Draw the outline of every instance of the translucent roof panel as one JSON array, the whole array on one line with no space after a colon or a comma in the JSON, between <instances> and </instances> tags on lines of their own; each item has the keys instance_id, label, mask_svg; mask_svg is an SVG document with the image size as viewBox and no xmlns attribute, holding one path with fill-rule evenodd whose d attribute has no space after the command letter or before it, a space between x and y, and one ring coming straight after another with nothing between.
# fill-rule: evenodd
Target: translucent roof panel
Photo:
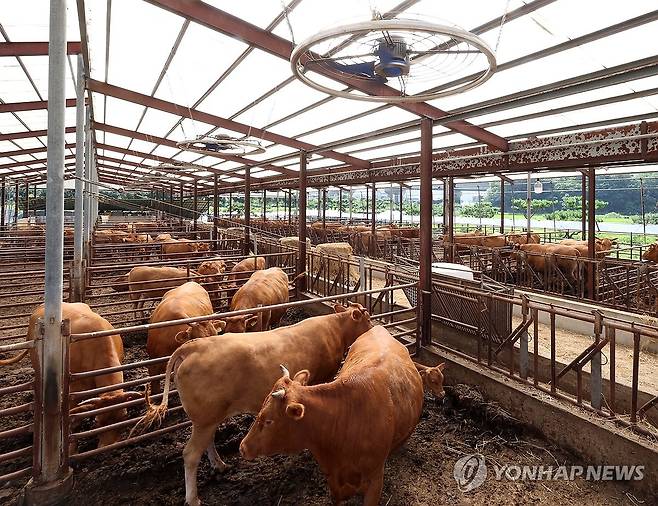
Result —
<instances>
[{"instance_id":1,"label":"translucent roof panel","mask_svg":"<svg viewBox=\"0 0 658 506\"><path fill-rule=\"evenodd\" d=\"M112 19L110 29L110 41L108 82L145 94L150 94L163 67L183 23L183 19L162 9L145 2L112 2ZM143 23L148 19L148 24Z\"/></svg>"},{"instance_id":2,"label":"translucent roof panel","mask_svg":"<svg viewBox=\"0 0 658 506\"><path fill-rule=\"evenodd\" d=\"M207 0L204 2L211 5L243 20L265 29L270 23L282 10L284 5L288 4L290 0L281 1L243 0L238 2L231 0Z\"/></svg>"},{"instance_id":3,"label":"translucent roof panel","mask_svg":"<svg viewBox=\"0 0 658 506\"><path fill-rule=\"evenodd\" d=\"M198 24L192 22L186 31L163 80L155 95L159 98L186 106L192 106L215 82L242 52L247 49L248 45Z\"/></svg>"},{"instance_id":4,"label":"translucent roof panel","mask_svg":"<svg viewBox=\"0 0 658 506\"><path fill-rule=\"evenodd\" d=\"M280 82L289 77L291 73L288 62L263 51L254 50L199 106L197 109L224 117L229 117Z\"/></svg>"},{"instance_id":5,"label":"translucent roof panel","mask_svg":"<svg viewBox=\"0 0 658 506\"><path fill-rule=\"evenodd\" d=\"M20 2L6 1L0 2L0 22L7 33L10 41L15 42L47 41L49 32L49 3L42 0L21 0ZM80 40L77 12L77 0L66 0L67 14L67 40Z\"/></svg>"}]
</instances>

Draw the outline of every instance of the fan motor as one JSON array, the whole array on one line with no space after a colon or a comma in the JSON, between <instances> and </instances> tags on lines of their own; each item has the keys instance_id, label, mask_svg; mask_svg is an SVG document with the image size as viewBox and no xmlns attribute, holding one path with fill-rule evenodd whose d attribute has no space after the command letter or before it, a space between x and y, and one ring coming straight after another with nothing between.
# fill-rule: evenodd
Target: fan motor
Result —
<instances>
[{"instance_id":1,"label":"fan motor","mask_svg":"<svg viewBox=\"0 0 658 506\"><path fill-rule=\"evenodd\" d=\"M389 38L391 39L381 38L374 54L379 58L379 62L374 67L375 73L386 78L394 78L409 74L410 66L408 55L407 45L404 39L400 38Z\"/></svg>"}]
</instances>

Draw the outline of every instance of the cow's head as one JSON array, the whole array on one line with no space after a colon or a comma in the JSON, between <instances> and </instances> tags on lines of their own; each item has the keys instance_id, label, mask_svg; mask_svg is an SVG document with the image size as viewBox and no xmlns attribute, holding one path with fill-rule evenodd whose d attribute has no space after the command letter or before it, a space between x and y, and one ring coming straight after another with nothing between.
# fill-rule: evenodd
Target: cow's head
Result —
<instances>
[{"instance_id":1,"label":"cow's head","mask_svg":"<svg viewBox=\"0 0 658 506\"><path fill-rule=\"evenodd\" d=\"M373 326L369 312L360 304L356 303L349 303L348 306L344 306L339 303L334 306L334 310L338 315L343 315L348 325L346 329L347 345L351 345L360 335L370 330Z\"/></svg>"},{"instance_id":2,"label":"cow's head","mask_svg":"<svg viewBox=\"0 0 658 506\"><path fill-rule=\"evenodd\" d=\"M443 371L445 367L445 363L442 363L434 367L429 367L423 368L418 371L422 379L424 386L434 394L436 398L441 399L445 396L443 385L444 378Z\"/></svg>"},{"instance_id":3,"label":"cow's head","mask_svg":"<svg viewBox=\"0 0 658 506\"><path fill-rule=\"evenodd\" d=\"M178 332L174 337L175 341L178 343L183 343L189 340L208 337L220 334L224 329L227 323L222 320L207 320L207 321L188 323L186 329Z\"/></svg>"},{"instance_id":4,"label":"cow's head","mask_svg":"<svg viewBox=\"0 0 658 506\"><path fill-rule=\"evenodd\" d=\"M84 413L93 410L112 406L136 399L143 398L143 394L136 392L120 390L103 394L99 397L85 400L70 411L71 414ZM118 408L97 415L95 419L97 428L111 425L125 420L129 417L126 408L116 407ZM116 430L110 430L100 433L98 437L98 448L107 446L116 442L120 439L121 429Z\"/></svg>"},{"instance_id":5,"label":"cow's head","mask_svg":"<svg viewBox=\"0 0 658 506\"><path fill-rule=\"evenodd\" d=\"M223 322L225 323L224 333L241 333L258 331L259 315L245 314L247 315L242 315L224 318Z\"/></svg>"},{"instance_id":6,"label":"cow's head","mask_svg":"<svg viewBox=\"0 0 658 506\"><path fill-rule=\"evenodd\" d=\"M306 408L300 398L311 376L308 370L298 371L292 379L287 369L282 365L283 376L275 383L271 392L267 397L254 423L240 445L240 452L244 459L250 460L262 455L270 455L278 453L289 453L301 450L304 446L300 425L304 420Z\"/></svg>"},{"instance_id":7,"label":"cow's head","mask_svg":"<svg viewBox=\"0 0 658 506\"><path fill-rule=\"evenodd\" d=\"M210 247L210 243L197 243L197 251L209 251Z\"/></svg>"},{"instance_id":8,"label":"cow's head","mask_svg":"<svg viewBox=\"0 0 658 506\"><path fill-rule=\"evenodd\" d=\"M212 261L205 261L201 263L197 271L201 275L215 275L219 274L224 273L226 269L226 263L222 260L214 260Z\"/></svg>"},{"instance_id":9,"label":"cow's head","mask_svg":"<svg viewBox=\"0 0 658 506\"><path fill-rule=\"evenodd\" d=\"M645 260L654 262L658 262L658 243L654 243L650 245L649 246L647 250L646 250L642 256L642 259Z\"/></svg>"},{"instance_id":10,"label":"cow's head","mask_svg":"<svg viewBox=\"0 0 658 506\"><path fill-rule=\"evenodd\" d=\"M168 234L160 234L155 237L155 241L158 242L162 242L167 241L172 239L172 238L171 234L166 233Z\"/></svg>"}]
</instances>

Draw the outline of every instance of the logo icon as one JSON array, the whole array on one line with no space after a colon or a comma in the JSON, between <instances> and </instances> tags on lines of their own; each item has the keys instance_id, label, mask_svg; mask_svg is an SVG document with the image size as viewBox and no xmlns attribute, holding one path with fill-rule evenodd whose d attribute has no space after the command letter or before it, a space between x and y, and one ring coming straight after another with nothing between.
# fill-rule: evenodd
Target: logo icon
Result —
<instances>
[{"instance_id":1,"label":"logo icon","mask_svg":"<svg viewBox=\"0 0 658 506\"><path fill-rule=\"evenodd\" d=\"M464 493L469 492L477 488L483 484L487 476L487 469L484 456L481 454L471 454L463 457L456 461L453 472L453 475L457 483L459 490Z\"/></svg>"}]
</instances>

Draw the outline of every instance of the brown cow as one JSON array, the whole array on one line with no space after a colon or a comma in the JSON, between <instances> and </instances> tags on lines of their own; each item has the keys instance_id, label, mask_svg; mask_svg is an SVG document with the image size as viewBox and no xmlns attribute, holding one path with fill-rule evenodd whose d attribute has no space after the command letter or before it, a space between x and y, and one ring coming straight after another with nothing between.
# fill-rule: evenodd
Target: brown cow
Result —
<instances>
[{"instance_id":1,"label":"brown cow","mask_svg":"<svg viewBox=\"0 0 658 506\"><path fill-rule=\"evenodd\" d=\"M644 260L650 261L653 262L658 262L658 243L654 243L650 245L649 245L648 249L643 253L642 258Z\"/></svg>"},{"instance_id":2,"label":"brown cow","mask_svg":"<svg viewBox=\"0 0 658 506\"><path fill-rule=\"evenodd\" d=\"M208 293L202 286L195 282L187 282L166 292L161 301L151 315L150 323L156 323L208 315L213 314L213 308ZM164 357L170 355L184 342L193 339L207 337L221 333L225 326L225 322L219 320L202 322L149 329L148 334L146 349L150 359ZM162 363L148 366L149 376L165 373L166 364ZM160 393L160 381L154 379L151 383L151 392Z\"/></svg>"},{"instance_id":3,"label":"brown cow","mask_svg":"<svg viewBox=\"0 0 658 506\"><path fill-rule=\"evenodd\" d=\"M170 289L179 286L187 281L188 271L185 269L170 267L135 266L128 274L128 284L130 292L130 298L134 303L134 317L137 318L137 311L141 310L142 317L145 316L142 309L147 298L161 297ZM190 271L191 276L194 271Z\"/></svg>"},{"instance_id":4,"label":"brown cow","mask_svg":"<svg viewBox=\"0 0 658 506\"><path fill-rule=\"evenodd\" d=\"M163 242L162 245L162 252L165 254L175 254L192 253L205 251L209 251L209 243L196 242L188 239L171 239Z\"/></svg>"},{"instance_id":5,"label":"brown cow","mask_svg":"<svg viewBox=\"0 0 658 506\"><path fill-rule=\"evenodd\" d=\"M507 235L507 242L509 245L522 244L539 244L541 240L540 234L531 233L528 239L528 234L511 234Z\"/></svg>"},{"instance_id":6,"label":"brown cow","mask_svg":"<svg viewBox=\"0 0 658 506\"><path fill-rule=\"evenodd\" d=\"M124 357L122 339L118 333L111 336L82 340L71 343L69 350L69 365L71 373L79 373L120 366ZM62 318L70 320L70 331L75 334L110 330L114 328L108 321L92 311L88 305L83 303L68 303L62 302ZM143 397L141 393L125 391L121 388L103 393L98 397L86 399L76 406L75 402L70 402L71 413L80 413ZM71 379L70 392L78 392L123 383L123 373L120 371L97 376ZM96 415L96 425L100 427L120 422L127 418L127 411L124 407ZM40 305L31 315L28 326L27 340L34 340L39 334L39 320L44 317L44 306ZM116 442L120 436L120 429L99 433L98 447L102 447ZM18 362L27 355L27 349L11 359L0 361L0 366ZM38 357L33 349L31 353L32 366L35 370L39 369Z\"/></svg>"},{"instance_id":7,"label":"brown cow","mask_svg":"<svg viewBox=\"0 0 658 506\"><path fill-rule=\"evenodd\" d=\"M404 345L399 342L382 326L377 326L359 337L351 347L344 364L334 381L326 384L307 386L309 371L299 371L292 380L284 367L284 376L276 382L250 430L239 446L242 457L250 460L260 455L271 455L277 453L296 453L309 448L326 477L335 505L357 494L364 495L363 506L376 506L381 496L385 464L390 453L402 445L413 432L420 418L423 404L423 382Z\"/></svg>"},{"instance_id":8,"label":"brown cow","mask_svg":"<svg viewBox=\"0 0 658 506\"><path fill-rule=\"evenodd\" d=\"M196 480L198 466L202 453L206 451L213 467L219 471L227 468L214 447L213 439L217 426L228 417L243 413L257 413L280 373L277 364L283 364L292 371L313 370L312 382L317 383L331 380L338 369L346 351L358 337L372 327L369 314L359 304L351 304L349 309L339 305L335 307L336 314L308 318L295 325L253 334L227 334L186 342L173 353L167 364L162 402L159 406L150 406L147 414L138 424L146 427L163 418L167 410L171 372L174 371L178 392L185 411L193 424L192 435L183 452L185 468L186 503L193 506L199 505Z\"/></svg>"},{"instance_id":9,"label":"brown cow","mask_svg":"<svg viewBox=\"0 0 658 506\"><path fill-rule=\"evenodd\" d=\"M248 279L250 276L250 274L244 274L240 275L239 273L241 273L265 269L266 262L264 257L248 257L235 264L231 270L231 274L229 275L228 279L232 281L238 279Z\"/></svg>"},{"instance_id":10,"label":"brown cow","mask_svg":"<svg viewBox=\"0 0 658 506\"><path fill-rule=\"evenodd\" d=\"M155 237L154 240L156 242L163 242L173 240L173 239L172 235L168 233L163 233L165 234L160 234Z\"/></svg>"},{"instance_id":11,"label":"brown cow","mask_svg":"<svg viewBox=\"0 0 658 506\"><path fill-rule=\"evenodd\" d=\"M612 246L616 246L616 239L610 239L606 238L600 239L596 238L595 241L595 258L603 258L611 253ZM588 241L569 239L562 239L559 244L570 246L577 249L581 257L587 258L589 255Z\"/></svg>"},{"instance_id":12,"label":"brown cow","mask_svg":"<svg viewBox=\"0 0 658 506\"><path fill-rule=\"evenodd\" d=\"M436 398L441 399L445 396L443 385L444 378L443 371L445 367L445 363L438 364L437 366L431 367L418 363L414 361L414 364L421 377L425 388L433 393Z\"/></svg>"},{"instance_id":13,"label":"brown cow","mask_svg":"<svg viewBox=\"0 0 658 506\"><path fill-rule=\"evenodd\" d=\"M581 255L577 248L561 244L522 244L518 248L527 254L526 259L529 266L538 273L548 272L544 269L550 269L550 265L555 265L562 271L569 281L573 281L577 280L578 262L577 258Z\"/></svg>"},{"instance_id":14,"label":"brown cow","mask_svg":"<svg viewBox=\"0 0 658 506\"><path fill-rule=\"evenodd\" d=\"M255 308L261 305L265 306L289 302L289 284L287 274L277 266L269 269L255 271L245 284L241 286L232 298L230 310L234 311ZM279 309L268 311L262 311L259 316L244 315L226 318L226 332L258 332L268 330L274 325L278 324L285 313L285 309Z\"/></svg>"}]
</instances>

